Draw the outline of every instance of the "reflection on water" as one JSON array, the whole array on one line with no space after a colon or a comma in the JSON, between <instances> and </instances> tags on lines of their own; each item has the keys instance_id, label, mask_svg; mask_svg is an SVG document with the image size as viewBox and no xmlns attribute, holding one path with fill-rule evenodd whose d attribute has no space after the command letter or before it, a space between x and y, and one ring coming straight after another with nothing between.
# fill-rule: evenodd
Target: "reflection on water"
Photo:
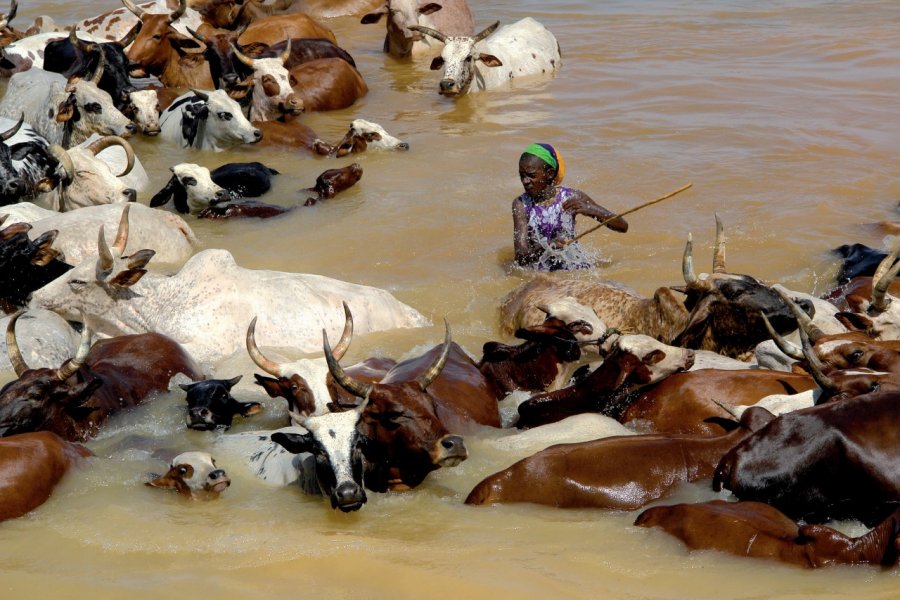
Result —
<instances>
[{"instance_id":1,"label":"reflection on water","mask_svg":"<svg viewBox=\"0 0 900 600\"><path fill-rule=\"evenodd\" d=\"M694 187L682 195L629 216L628 234L593 233L580 242L600 259L601 268L578 276L615 279L647 295L660 285L681 283L680 260L687 234L692 231L697 270L709 270L715 234L713 212L720 213L726 228L729 269L816 293L827 288L837 267L828 249L853 240L880 247L884 234L870 223L895 219L900 190L895 158L900 146L896 76L900 69L900 4L887 0L841 3L813 0L790 2L603 1L473 2L477 29L499 18L505 24L530 14L545 23L560 41L564 65L556 77L452 101L437 94L437 75L424 65L390 60L380 53L384 30L347 17L327 22L359 65L371 92L352 109L302 117L324 140L339 140L354 117L376 121L412 146L407 153L374 153L328 161L289 151L246 148L218 155L174 148L157 139L136 140L135 148L151 176L151 187L138 197L144 203L169 180L169 166L183 160L212 168L233 160L261 160L281 172L265 201L292 206L322 170L359 161L365 171L360 183L334 199L262 222L191 222L206 247L227 247L242 266L318 273L386 288L439 324L447 315L456 340L476 356L485 340L496 339L498 298L530 276L522 269L507 269L512 256L511 199L521 193L517 157L531 141L551 142L567 156L568 183L617 213L692 180ZM846 568L808 573L784 566L687 551L658 532L630 527L635 514L564 511L535 506L469 507L461 503L476 482L517 459L490 442L509 433L488 430L468 439L471 458L454 469L436 473L414 494L373 494L361 512L344 515L294 489L271 489L253 480L238 456L219 459L234 483L216 503L192 503L143 485L149 473L166 468L158 452L216 448L221 433L184 432L184 395L177 391L112 421L92 446L99 458L64 482L47 503L29 516L0 525L0 585L5 597L135 598L205 594L229 598L324 597L621 598L896 598L898 571ZM374 353L396 357L440 342L442 327L359 336L345 360L348 364ZM234 356L216 367L217 376L245 375L234 395L264 404L264 414L236 423L235 432L279 426L285 409L251 383L254 366L246 356ZM19 7L20 25L45 12L63 22L99 13L110 3L33 1ZM701 499L713 492L688 485L678 499Z\"/></svg>"}]
</instances>

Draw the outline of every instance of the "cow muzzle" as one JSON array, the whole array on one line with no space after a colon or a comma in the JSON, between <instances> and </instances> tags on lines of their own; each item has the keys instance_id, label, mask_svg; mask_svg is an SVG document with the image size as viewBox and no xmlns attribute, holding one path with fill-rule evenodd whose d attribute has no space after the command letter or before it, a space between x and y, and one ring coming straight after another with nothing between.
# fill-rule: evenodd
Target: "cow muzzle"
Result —
<instances>
[{"instance_id":1,"label":"cow muzzle","mask_svg":"<svg viewBox=\"0 0 900 600\"><path fill-rule=\"evenodd\" d=\"M215 494L219 494L229 487L231 482L225 471L221 469L219 469L209 473L208 480L206 487L208 491Z\"/></svg>"},{"instance_id":2,"label":"cow muzzle","mask_svg":"<svg viewBox=\"0 0 900 600\"><path fill-rule=\"evenodd\" d=\"M446 96L454 96L459 95L460 91L458 86L455 80L449 79L444 79L440 81L439 88L439 94Z\"/></svg>"},{"instance_id":3,"label":"cow muzzle","mask_svg":"<svg viewBox=\"0 0 900 600\"><path fill-rule=\"evenodd\" d=\"M331 496L331 500L332 508L338 509L345 513L359 510L366 503L367 499L364 489L359 485L354 482L348 481L340 484L334 491Z\"/></svg>"},{"instance_id":4,"label":"cow muzzle","mask_svg":"<svg viewBox=\"0 0 900 600\"><path fill-rule=\"evenodd\" d=\"M206 408L191 408L186 416L186 424L188 428L201 431L209 431L215 429L216 427L214 416L210 410Z\"/></svg>"},{"instance_id":5,"label":"cow muzzle","mask_svg":"<svg viewBox=\"0 0 900 600\"><path fill-rule=\"evenodd\" d=\"M435 464L441 467L452 467L456 466L465 460L468 456L466 447L462 436L456 435L447 435L440 439L437 443L432 453L432 459Z\"/></svg>"}]
</instances>

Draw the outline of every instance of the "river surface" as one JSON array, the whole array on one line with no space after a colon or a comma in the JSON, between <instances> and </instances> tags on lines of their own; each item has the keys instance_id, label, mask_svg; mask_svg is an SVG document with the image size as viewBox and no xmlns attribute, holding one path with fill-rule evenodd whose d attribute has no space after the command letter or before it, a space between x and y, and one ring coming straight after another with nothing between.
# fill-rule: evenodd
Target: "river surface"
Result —
<instances>
[{"instance_id":1,"label":"river surface","mask_svg":"<svg viewBox=\"0 0 900 600\"><path fill-rule=\"evenodd\" d=\"M266 201L294 206L322 170L358 161L365 171L360 184L334 199L269 221L192 223L205 247L225 247L246 267L317 273L388 289L440 326L357 337L344 363L375 354L395 356L439 342L446 316L456 339L473 354L498 334L498 301L530 274L509 267L512 251L511 199L522 191L517 174L517 156L533 140L554 143L567 159L567 184L583 190L612 211L620 212L691 182L693 189L628 217L629 233L597 232L583 239L599 267L579 276L614 279L648 295L658 286L680 284L680 258L688 232L693 233L697 270L709 270L717 212L727 228L728 269L816 294L828 288L838 265L828 249L847 242L888 243L876 223L895 219L900 187L897 157L900 150L900 2L763 1L471 1L478 28L533 15L559 38L564 63L557 76L452 101L437 95L438 75L420 64L400 63L380 53L384 26L361 26L356 18L328 19L341 45L354 56L371 92L351 109L303 117L325 140L338 141L354 117L376 121L412 146L408 153L369 153L333 161L290 151L253 148L217 154L177 149L153 138L133 142L153 182L138 200L145 202L168 181L170 165L187 160L211 167L233 160L260 160L282 172ZM46 504L22 518L0 524L0 595L4 598L158 598L162 597L273 598L444 598L791 599L898 598L900 571L843 567L814 572L708 552L690 553L663 533L630 526L636 514L528 506L469 507L461 503L476 482L516 460L493 443L508 433L487 430L467 438L471 458L457 468L434 473L413 493L375 494L361 511L347 515L332 511L326 501L257 483L238 460L218 456L234 482L218 502L192 503L143 485L150 473L166 469L152 450L216 449L220 433L184 432L182 393L171 393L111 422L89 446L99 457L64 480ZM253 365L244 355L215 366L219 376L245 375L234 395L264 402L265 414L235 423L234 432L278 425L284 417L283 402L268 399L252 382ZM59 2L23 1L15 25L24 26L40 13L65 23L116 7L101 1ZM709 498L713 493L692 485L679 493L680 499Z\"/></svg>"}]
</instances>

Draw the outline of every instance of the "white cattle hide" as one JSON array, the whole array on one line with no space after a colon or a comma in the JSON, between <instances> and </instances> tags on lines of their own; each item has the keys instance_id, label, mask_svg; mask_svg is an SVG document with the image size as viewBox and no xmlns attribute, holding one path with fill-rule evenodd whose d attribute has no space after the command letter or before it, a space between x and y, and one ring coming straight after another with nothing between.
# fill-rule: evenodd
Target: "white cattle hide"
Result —
<instances>
[{"instance_id":1,"label":"white cattle hide","mask_svg":"<svg viewBox=\"0 0 900 600\"><path fill-rule=\"evenodd\" d=\"M135 124L143 134L151 136L160 134L160 129L159 116L160 110L157 90L137 90L129 93L130 104L134 109L134 113L133 120Z\"/></svg>"},{"instance_id":2,"label":"white cattle hide","mask_svg":"<svg viewBox=\"0 0 900 600\"><path fill-rule=\"evenodd\" d=\"M6 46L2 51L4 57L14 64L30 64L30 69L43 69L45 47L51 42L65 39L69 36L69 31L53 31L55 32L38 33L13 42ZM98 37L79 29L77 35L78 39L89 42L100 42L117 41L120 37L113 40ZM123 31L122 37L127 33L128 29Z\"/></svg>"},{"instance_id":3,"label":"white cattle hide","mask_svg":"<svg viewBox=\"0 0 900 600\"><path fill-rule=\"evenodd\" d=\"M16 338L26 364L31 368L58 368L66 361L75 356L80 340L80 334L74 330L66 320L54 312L38 309L28 311L19 318L16 324ZM0 376L7 375L11 378L15 377L13 367L9 361L5 334L0 339ZM5 332L11 315L5 315L0 320L0 331Z\"/></svg>"},{"instance_id":4,"label":"white cattle hide","mask_svg":"<svg viewBox=\"0 0 900 600\"><path fill-rule=\"evenodd\" d=\"M398 58L409 56L433 55L443 46L442 42L428 36L424 36L407 28L411 25L420 25L434 29L448 36L471 36L474 32L474 20L468 4L465 0L440 0L436 2L411 0L387 0L384 7L364 17L362 23L377 23L386 14L387 31L384 44L384 51Z\"/></svg>"}]
</instances>

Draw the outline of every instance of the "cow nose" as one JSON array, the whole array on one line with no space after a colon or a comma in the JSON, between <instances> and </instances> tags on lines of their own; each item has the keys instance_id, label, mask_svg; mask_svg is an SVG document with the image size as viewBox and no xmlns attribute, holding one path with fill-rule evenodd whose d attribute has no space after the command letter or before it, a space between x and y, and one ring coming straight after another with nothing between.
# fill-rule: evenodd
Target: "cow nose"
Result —
<instances>
[{"instance_id":1,"label":"cow nose","mask_svg":"<svg viewBox=\"0 0 900 600\"><path fill-rule=\"evenodd\" d=\"M462 437L457 435L446 435L439 442L439 454L438 458L435 462L443 467L450 467L455 466L467 458L467 450Z\"/></svg>"},{"instance_id":2,"label":"cow nose","mask_svg":"<svg viewBox=\"0 0 900 600\"><path fill-rule=\"evenodd\" d=\"M405 142L401 142L401 143L397 145L397 149L404 150L408 150L410 146L409 145L409 144Z\"/></svg>"},{"instance_id":3,"label":"cow nose","mask_svg":"<svg viewBox=\"0 0 900 600\"><path fill-rule=\"evenodd\" d=\"M222 75L222 79L227 88L235 85L239 81L237 73L228 73L230 74Z\"/></svg>"},{"instance_id":4,"label":"cow nose","mask_svg":"<svg viewBox=\"0 0 900 600\"><path fill-rule=\"evenodd\" d=\"M455 83L454 80L448 79L444 79L440 81L440 92L444 93L453 91L455 87Z\"/></svg>"},{"instance_id":5,"label":"cow nose","mask_svg":"<svg viewBox=\"0 0 900 600\"><path fill-rule=\"evenodd\" d=\"M253 134L254 137L256 141L258 141L262 139L262 131L258 129L254 129Z\"/></svg>"},{"instance_id":6,"label":"cow nose","mask_svg":"<svg viewBox=\"0 0 900 600\"><path fill-rule=\"evenodd\" d=\"M13 194L18 194L21 190L23 186L22 180L18 178L12 178L6 181L6 186L8 193Z\"/></svg>"},{"instance_id":7,"label":"cow nose","mask_svg":"<svg viewBox=\"0 0 900 600\"><path fill-rule=\"evenodd\" d=\"M211 481L215 481L226 476L225 471L222 469L218 469L214 471L213 471L209 474L209 478Z\"/></svg>"},{"instance_id":8,"label":"cow nose","mask_svg":"<svg viewBox=\"0 0 900 600\"><path fill-rule=\"evenodd\" d=\"M161 131L160 127L158 126L154 126L150 127L146 127L143 131L144 135L150 136L154 136L158 135Z\"/></svg>"},{"instance_id":9,"label":"cow nose","mask_svg":"<svg viewBox=\"0 0 900 600\"><path fill-rule=\"evenodd\" d=\"M335 490L332 498L334 507L338 508L344 512L349 512L359 510L366 501L366 495L362 487L353 482L343 482Z\"/></svg>"},{"instance_id":10,"label":"cow nose","mask_svg":"<svg viewBox=\"0 0 900 600\"><path fill-rule=\"evenodd\" d=\"M128 202L136 202L136 190L132 188L128 188L123 191L123 194Z\"/></svg>"},{"instance_id":11,"label":"cow nose","mask_svg":"<svg viewBox=\"0 0 900 600\"><path fill-rule=\"evenodd\" d=\"M137 131L137 127L134 123L130 123L124 127L128 135L133 134Z\"/></svg>"},{"instance_id":12,"label":"cow nose","mask_svg":"<svg viewBox=\"0 0 900 600\"><path fill-rule=\"evenodd\" d=\"M226 190L222 189L217 191L215 195L214 203L218 203L225 202L229 201L231 198L230 193Z\"/></svg>"}]
</instances>

